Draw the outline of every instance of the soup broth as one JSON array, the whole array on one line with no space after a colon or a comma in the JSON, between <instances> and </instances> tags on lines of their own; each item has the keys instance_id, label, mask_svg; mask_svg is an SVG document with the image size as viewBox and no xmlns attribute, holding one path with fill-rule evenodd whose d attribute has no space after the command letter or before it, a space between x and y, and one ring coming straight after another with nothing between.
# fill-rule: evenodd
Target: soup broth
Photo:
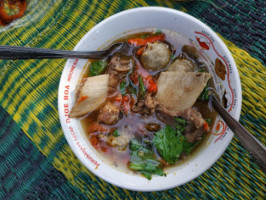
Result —
<instances>
[{"instance_id":1,"label":"soup broth","mask_svg":"<svg viewBox=\"0 0 266 200\"><path fill-rule=\"evenodd\" d=\"M124 42L129 44L126 48L115 51L102 60L89 60L90 65L84 74L80 85L77 89L77 100L71 112L71 117L81 117L81 122L90 143L103 157L103 159L115 167L132 171L141 174L150 180L153 174L164 176L164 168L174 166L191 156L206 143L215 120L217 113L209 109L208 102L208 87L215 87L208 70L209 61L198 52L188 39L177 33L168 30L146 29L127 34L114 42ZM107 81L107 85L100 88L96 85L94 89L95 93L104 95L99 101L95 101L83 91L87 81L92 81L88 86L94 84L93 79L100 78ZM92 104L93 109L89 108L89 112L84 114L81 104L88 108L87 104ZM104 80L98 83L103 84ZM82 114L78 113L82 109Z\"/></svg>"}]
</instances>

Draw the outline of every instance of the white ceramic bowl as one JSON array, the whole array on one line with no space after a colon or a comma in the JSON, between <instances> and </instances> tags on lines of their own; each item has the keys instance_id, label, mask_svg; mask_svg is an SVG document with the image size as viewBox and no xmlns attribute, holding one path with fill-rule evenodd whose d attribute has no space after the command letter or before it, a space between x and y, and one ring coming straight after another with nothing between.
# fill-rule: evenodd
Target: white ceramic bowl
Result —
<instances>
[{"instance_id":1,"label":"white ceramic bowl","mask_svg":"<svg viewBox=\"0 0 266 200\"><path fill-rule=\"evenodd\" d=\"M68 114L74 103L74 95L76 86L81 72L87 60L81 59L69 59L66 64L63 71L60 83L58 101L59 113L62 129L69 144L74 153L89 170L99 177L110 183L123 188L140 191L155 191L169 189L186 183L199 176L214 164L224 152L232 139L233 134L221 118L217 118L215 127L219 124L219 130L214 131L210 137L207 145L203 148L193 157L186 162L167 171L167 176L163 177L154 175L150 181L140 176L120 171L110 166L105 161L104 162L90 145L82 128L79 120L68 118ZM227 74L224 81L216 77L215 85L220 95L226 90L229 105L227 109L234 118L238 120L240 115L241 107L241 88L239 76L235 63L228 49L218 36L207 26L192 16L176 10L159 7L143 7L124 11L114 15L104 20L89 31L80 41L73 50L95 50L109 43L113 40L123 35L123 33L137 29L150 28L168 29L183 34L202 52L214 63L216 58L220 59L226 67ZM205 48L202 48L196 38L205 43ZM209 69L215 77L214 67Z\"/></svg>"}]
</instances>

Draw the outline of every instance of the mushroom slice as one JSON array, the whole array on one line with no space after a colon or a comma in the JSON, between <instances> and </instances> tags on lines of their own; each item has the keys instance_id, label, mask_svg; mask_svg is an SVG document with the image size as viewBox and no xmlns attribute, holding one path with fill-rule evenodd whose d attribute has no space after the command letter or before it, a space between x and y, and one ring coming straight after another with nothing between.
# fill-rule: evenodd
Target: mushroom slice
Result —
<instances>
[{"instance_id":1,"label":"mushroom slice","mask_svg":"<svg viewBox=\"0 0 266 200\"><path fill-rule=\"evenodd\" d=\"M187 59L179 58L177 58L169 67L167 70L168 71L176 71L191 72L195 71L195 69L196 67L194 63Z\"/></svg>"},{"instance_id":2,"label":"mushroom slice","mask_svg":"<svg viewBox=\"0 0 266 200\"><path fill-rule=\"evenodd\" d=\"M105 102L107 94L108 88L108 83L109 77L108 73L103 75L95 76L86 78L84 79L82 84L80 85L78 89L77 98L75 104L72 109L70 113L70 118L80 117L99 108L99 106L103 104Z\"/></svg>"},{"instance_id":3,"label":"mushroom slice","mask_svg":"<svg viewBox=\"0 0 266 200\"><path fill-rule=\"evenodd\" d=\"M191 72L162 72L158 80L158 91L155 98L169 110L174 111L181 111L186 109L192 107L203 90L206 85L208 80L211 78L211 74L207 73Z\"/></svg>"}]
</instances>

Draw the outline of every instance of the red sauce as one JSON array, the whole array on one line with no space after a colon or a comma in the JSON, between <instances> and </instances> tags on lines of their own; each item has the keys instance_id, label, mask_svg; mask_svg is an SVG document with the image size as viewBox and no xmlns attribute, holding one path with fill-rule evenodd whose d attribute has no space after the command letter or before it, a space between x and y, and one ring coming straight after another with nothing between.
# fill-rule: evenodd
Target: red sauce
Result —
<instances>
[{"instance_id":1,"label":"red sauce","mask_svg":"<svg viewBox=\"0 0 266 200\"><path fill-rule=\"evenodd\" d=\"M26 9L26 0L0 0L0 25L5 26L9 24L14 20L21 17L24 13ZM15 11L14 12L18 10L19 11L12 15L10 15L8 14L8 10L13 11ZM7 9L6 8L7 5Z\"/></svg>"}]
</instances>

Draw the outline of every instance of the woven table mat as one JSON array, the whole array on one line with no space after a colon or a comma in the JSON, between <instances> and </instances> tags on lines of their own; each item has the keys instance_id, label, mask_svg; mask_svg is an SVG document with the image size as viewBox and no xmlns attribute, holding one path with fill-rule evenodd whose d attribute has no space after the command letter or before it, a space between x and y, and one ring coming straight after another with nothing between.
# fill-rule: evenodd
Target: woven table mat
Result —
<instances>
[{"instance_id":1,"label":"woven table mat","mask_svg":"<svg viewBox=\"0 0 266 200\"><path fill-rule=\"evenodd\" d=\"M232 140L231 144L219 160L206 172L191 182L173 189L157 192L135 192L116 187L100 179L87 170L75 156L65 140L58 117L57 100L59 80L66 60L62 59L55 60L32 60L0 61L0 199L163 199L265 199L265 175L251 159L249 155L236 138ZM242 84L243 101L240 122L265 145L265 66L265 16L266 6L264 0L213 0L181 2L166 0L136 0L132 1L122 0L107 0L103 1L91 0L28 0L27 10L24 16L5 27L0 27L0 45L11 45L72 50L81 38L95 25L104 19L120 11L132 8L146 6L160 6L174 8L187 13L199 19L211 27L223 40L233 55L239 71Z\"/></svg>"}]
</instances>

